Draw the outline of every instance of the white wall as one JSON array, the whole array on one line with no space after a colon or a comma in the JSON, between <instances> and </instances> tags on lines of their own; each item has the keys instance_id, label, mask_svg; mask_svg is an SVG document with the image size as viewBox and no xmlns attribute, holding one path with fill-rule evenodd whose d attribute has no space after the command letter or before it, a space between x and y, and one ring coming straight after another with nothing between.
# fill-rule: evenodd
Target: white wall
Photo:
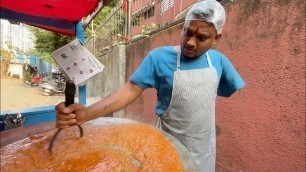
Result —
<instances>
[{"instance_id":1,"label":"white wall","mask_svg":"<svg viewBox=\"0 0 306 172\"><path fill-rule=\"evenodd\" d=\"M8 70L7 73L7 75L8 73L10 77L13 77L13 75L18 75L20 79L23 79L23 65L21 64L9 64Z\"/></svg>"}]
</instances>

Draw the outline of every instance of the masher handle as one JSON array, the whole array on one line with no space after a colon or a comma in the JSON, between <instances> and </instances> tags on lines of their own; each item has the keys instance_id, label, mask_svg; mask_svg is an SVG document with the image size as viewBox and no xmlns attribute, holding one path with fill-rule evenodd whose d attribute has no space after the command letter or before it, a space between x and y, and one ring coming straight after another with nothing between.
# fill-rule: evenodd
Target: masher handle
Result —
<instances>
[{"instance_id":1,"label":"masher handle","mask_svg":"<svg viewBox=\"0 0 306 172\"><path fill-rule=\"evenodd\" d=\"M67 107L72 104L74 104L74 100L76 88L74 82L71 80L67 79L66 83L65 92L65 106ZM48 149L50 154L52 154L52 149L54 142L59 134L62 130L63 129L58 129L58 130L54 135L51 140L49 147L49 149ZM81 126L79 125L77 125L80 131L80 137L83 137L83 130Z\"/></svg>"}]
</instances>

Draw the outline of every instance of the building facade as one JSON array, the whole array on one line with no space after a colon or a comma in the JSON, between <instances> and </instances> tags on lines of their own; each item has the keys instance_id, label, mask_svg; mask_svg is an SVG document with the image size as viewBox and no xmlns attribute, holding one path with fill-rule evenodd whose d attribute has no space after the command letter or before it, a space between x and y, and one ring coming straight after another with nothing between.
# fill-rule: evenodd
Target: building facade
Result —
<instances>
[{"instance_id":1,"label":"building facade","mask_svg":"<svg viewBox=\"0 0 306 172\"><path fill-rule=\"evenodd\" d=\"M155 30L171 23L177 20L181 19L185 12L192 4L196 2L196 0L131 0L131 11L132 15L131 24L131 36L135 37L136 36L145 34L153 30Z\"/></svg>"},{"instance_id":2,"label":"building facade","mask_svg":"<svg viewBox=\"0 0 306 172\"><path fill-rule=\"evenodd\" d=\"M7 47L8 41L8 37L9 27L10 23L6 20L2 20L1 18L0 22L1 22L0 24L1 28L0 32L0 36L1 42L0 40L1 45L1 49L9 50L8 49L8 45Z\"/></svg>"},{"instance_id":3,"label":"building facade","mask_svg":"<svg viewBox=\"0 0 306 172\"><path fill-rule=\"evenodd\" d=\"M6 20L1 20L1 49L16 49L22 52L26 52L31 49L35 47L35 37L33 33L32 33L27 25L20 23L13 24Z\"/></svg>"},{"instance_id":4,"label":"building facade","mask_svg":"<svg viewBox=\"0 0 306 172\"><path fill-rule=\"evenodd\" d=\"M131 36L135 38L139 35L145 35L150 32L157 29L161 28L185 17L187 12L191 6L200 0L130 0L131 6L131 14L132 12L131 21ZM223 4L228 3L230 0L216 0Z\"/></svg>"}]
</instances>

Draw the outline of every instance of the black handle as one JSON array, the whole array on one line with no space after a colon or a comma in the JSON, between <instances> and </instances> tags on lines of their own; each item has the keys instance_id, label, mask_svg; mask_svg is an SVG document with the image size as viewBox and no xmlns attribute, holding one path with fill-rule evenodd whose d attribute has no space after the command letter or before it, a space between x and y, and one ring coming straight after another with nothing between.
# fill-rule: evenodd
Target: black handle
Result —
<instances>
[{"instance_id":1,"label":"black handle","mask_svg":"<svg viewBox=\"0 0 306 172\"><path fill-rule=\"evenodd\" d=\"M73 81L68 79L67 79L66 83L65 92L65 105L66 107L72 104L74 104L74 99L75 95L76 87Z\"/></svg>"}]
</instances>

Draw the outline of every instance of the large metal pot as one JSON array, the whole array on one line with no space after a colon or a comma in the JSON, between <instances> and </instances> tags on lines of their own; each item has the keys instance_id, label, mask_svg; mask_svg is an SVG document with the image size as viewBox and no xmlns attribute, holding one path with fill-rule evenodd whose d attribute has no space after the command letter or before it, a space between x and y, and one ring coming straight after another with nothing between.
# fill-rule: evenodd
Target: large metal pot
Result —
<instances>
[{"instance_id":1,"label":"large metal pot","mask_svg":"<svg viewBox=\"0 0 306 172\"><path fill-rule=\"evenodd\" d=\"M47 123L43 123L34 125L27 127L22 127L4 131L0 133L1 147L2 147L15 142L26 138L33 135L38 134L54 129L55 124L53 123L55 122L49 122ZM172 143L174 147L177 151L181 159L182 164L184 169L184 171L197 171L196 165L194 164L188 151L181 143L169 134L163 131L159 130L165 137L168 141ZM99 125L99 126L111 124L130 123L140 123L137 121L127 119L110 117L104 117L86 123L86 125Z\"/></svg>"}]
</instances>

